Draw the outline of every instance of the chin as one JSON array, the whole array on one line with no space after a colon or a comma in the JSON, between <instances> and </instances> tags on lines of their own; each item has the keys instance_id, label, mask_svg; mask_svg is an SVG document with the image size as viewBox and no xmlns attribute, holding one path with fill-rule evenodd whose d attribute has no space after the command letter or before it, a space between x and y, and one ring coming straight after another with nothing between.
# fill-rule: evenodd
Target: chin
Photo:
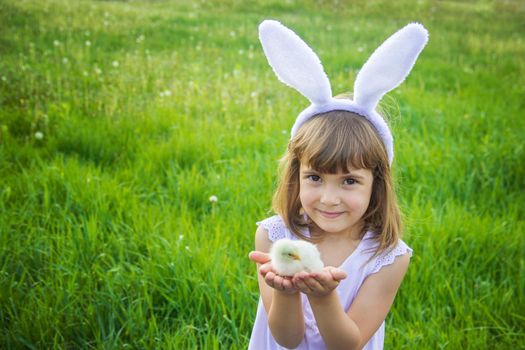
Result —
<instances>
[{"instance_id":1,"label":"chin","mask_svg":"<svg viewBox=\"0 0 525 350\"><path fill-rule=\"evenodd\" d=\"M314 221L319 228L324 232L329 233L338 233L347 232L351 230L353 226L339 223L336 223L324 220L320 220Z\"/></svg>"}]
</instances>

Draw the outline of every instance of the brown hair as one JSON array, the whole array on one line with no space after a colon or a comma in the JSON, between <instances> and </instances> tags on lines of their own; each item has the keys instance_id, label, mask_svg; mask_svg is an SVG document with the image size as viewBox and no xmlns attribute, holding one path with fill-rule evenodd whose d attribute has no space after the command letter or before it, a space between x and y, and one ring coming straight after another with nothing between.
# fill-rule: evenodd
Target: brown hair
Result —
<instances>
[{"instance_id":1,"label":"brown hair","mask_svg":"<svg viewBox=\"0 0 525 350\"><path fill-rule=\"evenodd\" d=\"M294 137L289 141L287 151L281 160L280 167L281 176L273 200L273 210L282 217L285 223L294 234L306 240L317 241L323 237L306 237L301 231L311 224L303 218L299 192L299 172L301 163L305 164L322 173L350 172L348 167L370 169L373 175L372 193L369 205L363 217L364 224L360 237L362 238L367 231L371 231L375 233L378 246L375 255L380 253L396 244L400 236L401 226L400 212L396 199L387 153L383 142L370 122L360 115L347 111L336 110L314 116L301 126Z\"/></svg>"}]
</instances>

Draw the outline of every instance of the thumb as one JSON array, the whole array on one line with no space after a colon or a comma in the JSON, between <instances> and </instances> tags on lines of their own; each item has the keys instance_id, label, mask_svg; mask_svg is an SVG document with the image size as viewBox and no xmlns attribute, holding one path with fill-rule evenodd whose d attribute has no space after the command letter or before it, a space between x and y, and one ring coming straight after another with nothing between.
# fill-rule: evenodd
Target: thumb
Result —
<instances>
[{"instance_id":1,"label":"thumb","mask_svg":"<svg viewBox=\"0 0 525 350\"><path fill-rule=\"evenodd\" d=\"M253 261L254 262L261 264L264 264L270 261L271 260L269 254L258 251L253 251L249 253L249 259Z\"/></svg>"},{"instance_id":2,"label":"thumb","mask_svg":"<svg viewBox=\"0 0 525 350\"><path fill-rule=\"evenodd\" d=\"M339 268L331 267L329 270L334 280L340 281L346 278L347 277L347 273Z\"/></svg>"}]
</instances>

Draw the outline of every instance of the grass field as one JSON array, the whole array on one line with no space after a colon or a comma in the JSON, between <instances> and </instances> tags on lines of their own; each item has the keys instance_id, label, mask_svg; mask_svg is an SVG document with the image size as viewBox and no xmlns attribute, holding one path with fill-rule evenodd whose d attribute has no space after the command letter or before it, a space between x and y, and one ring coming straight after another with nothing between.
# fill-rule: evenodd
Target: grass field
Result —
<instances>
[{"instance_id":1,"label":"grass field","mask_svg":"<svg viewBox=\"0 0 525 350\"><path fill-rule=\"evenodd\" d=\"M405 241L414 248L414 257L387 322L386 349L525 349L525 112L525 6L522 1L335 1L132 1L0 0L0 349L241 349L246 348L255 314L258 292L254 266L246 258L253 245L255 222L269 215L278 159L283 153L294 118L307 104L303 97L279 83L265 60L257 38L257 24L264 18L276 18L298 31L320 55L336 94L351 90L357 70L376 46L396 29L411 21L422 21L430 31L430 41L407 81L384 99L397 144L394 170L405 221Z\"/></svg>"}]
</instances>

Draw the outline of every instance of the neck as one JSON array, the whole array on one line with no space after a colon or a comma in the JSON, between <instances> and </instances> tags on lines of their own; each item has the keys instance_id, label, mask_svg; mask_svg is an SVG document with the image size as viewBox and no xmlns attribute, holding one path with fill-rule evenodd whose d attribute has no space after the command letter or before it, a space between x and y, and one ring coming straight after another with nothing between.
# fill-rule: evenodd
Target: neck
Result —
<instances>
[{"instance_id":1,"label":"neck","mask_svg":"<svg viewBox=\"0 0 525 350\"><path fill-rule=\"evenodd\" d=\"M360 241L364 235L364 223L361 223L351 228L347 231L343 233L337 232L339 233L334 233L326 232L319 228L316 224L312 222L309 226L310 233L312 236L312 238L318 238L324 241L337 241L343 239L343 240Z\"/></svg>"}]
</instances>

